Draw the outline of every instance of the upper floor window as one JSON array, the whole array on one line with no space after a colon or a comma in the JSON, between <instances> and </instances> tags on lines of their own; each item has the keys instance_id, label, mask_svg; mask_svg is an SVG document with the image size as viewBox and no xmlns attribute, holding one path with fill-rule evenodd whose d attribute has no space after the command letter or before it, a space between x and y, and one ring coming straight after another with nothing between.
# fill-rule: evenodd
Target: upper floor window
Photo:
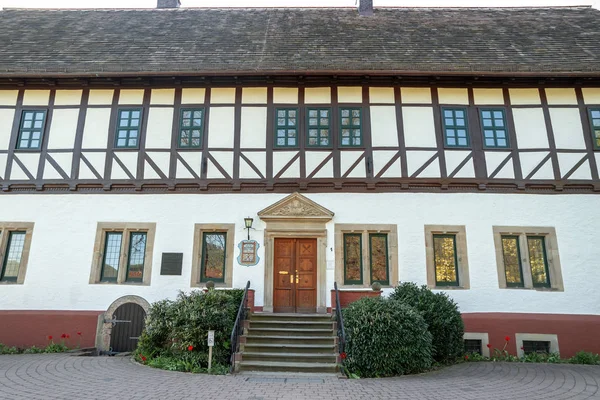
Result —
<instances>
[{"instance_id":1,"label":"upper floor window","mask_svg":"<svg viewBox=\"0 0 600 400\"><path fill-rule=\"evenodd\" d=\"M499 287L504 288L552 288L562 290L562 277L558 255L555 230L551 228L494 227L494 237L496 248L498 267Z\"/></svg>"},{"instance_id":2,"label":"upper floor window","mask_svg":"<svg viewBox=\"0 0 600 400\"><path fill-rule=\"evenodd\" d=\"M362 108L344 108L343 106L340 110L340 128L341 138L340 142L342 147L358 147L363 146L362 125Z\"/></svg>"},{"instance_id":3,"label":"upper floor window","mask_svg":"<svg viewBox=\"0 0 600 400\"><path fill-rule=\"evenodd\" d=\"M298 109L294 108L276 108L276 130L275 147L298 147Z\"/></svg>"},{"instance_id":4,"label":"upper floor window","mask_svg":"<svg viewBox=\"0 0 600 400\"><path fill-rule=\"evenodd\" d=\"M444 108L443 110L444 142L446 147L468 147L469 143L467 119L467 111L463 108Z\"/></svg>"},{"instance_id":5,"label":"upper floor window","mask_svg":"<svg viewBox=\"0 0 600 400\"><path fill-rule=\"evenodd\" d=\"M142 114L142 109L120 109L118 112L116 147L119 148L139 148L139 140L141 128Z\"/></svg>"},{"instance_id":6,"label":"upper floor window","mask_svg":"<svg viewBox=\"0 0 600 400\"><path fill-rule=\"evenodd\" d=\"M150 285L153 241L154 243L155 224L133 223L99 223L94 250L96 255L93 262L90 283L106 282L111 283L140 283Z\"/></svg>"},{"instance_id":7,"label":"upper floor window","mask_svg":"<svg viewBox=\"0 0 600 400\"><path fill-rule=\"evenodd\" d=\"M593 144L595 149L600 149L600 109L592 109L589 111L590 115L591 126L593 138Z\"/></svg>"},{"instance_id":8,"label":"upper floor window","mask_svg":"<svg viewBox=\"0 0 600 400\"><path fill-rule=\"evenodd\" d=\"M45 125L46 115L46 110L23 110L19 133L19 136L17 144L17 149L40 149Z\"/></svg>"},{"instance_id":9,"label":"upper floor window","mask_svg":"<svg viewBox=\"0 0 600 400\"><path fill-rule=\"evenodd\" d=\"M33 227L33 223L0 223L0 283L13 283L22 284L24 280L31 240Z\"/></svg>"},{"instance_id":10,"label":"upper floor window","mask_svg":"<svg viewBox=\"0 0 600 400\"><path fill-rule=\"evenodd\" d=\"M331 109L327 108L308 108L307 113L308 139L307 144L310 147L327 147L331 145L330 133Z\"/></svg>"},{"instance_id":11,"label":"upper floor window","mask_svg":"<svg viewBox=\"0 0 600 400\"><path fill-rule=\"evenodd\" d=\"M508 133L505 112L503 109L482 109L480 112L481 121L484 139L484 147L489 148L509 148Z\"/></svg>"},{"instance_id":12,"label":"upper floor window","mask_svg":"<svg viewBox=\"0 0 600 400\"><path fill-rule=\"evenodd\" d=\"M204 121L204 109L182 109L181 114L179 132L179 148L200 148L202 145L202 136Z\"/></svg>"}]
</instances>

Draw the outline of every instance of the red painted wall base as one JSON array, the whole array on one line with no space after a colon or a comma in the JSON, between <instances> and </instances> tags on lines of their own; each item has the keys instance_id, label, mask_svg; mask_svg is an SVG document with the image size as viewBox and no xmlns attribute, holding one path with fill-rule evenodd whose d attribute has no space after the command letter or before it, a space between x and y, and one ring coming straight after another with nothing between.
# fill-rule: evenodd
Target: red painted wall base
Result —
<instances>
[{"instance_id":1,"label":"red painted wall base","mask_svg":"<svg viewBox=\"0 0 600 400\"><path fill-rule=\"evenodd\" d=\"M0 311L0 343L10 346L24 348L33 346L44 347L49 345L49 335L56 344L64 340L66 345L71 348L78 347L82 348L95 346L98 317L103 311ZM68 334L70 338L65 340L60 337L64 334Z\"/></svg>"},{"instance_id":2,"label":"red painted wall base","mask_svg":"<svg viewBox=\"0 0 600 400\"><path fill-rule=\"evenodd\" d=\"M341 307L344 308L348 306L351 303L360 299L364 297L377 297L381 296L381 291L365 290L339 290L339 295ZM336 301L336 297L335 290L331 290L331 300L332 308L335 308Z\"/></svg>"},{"instance_id":3,"label":"red painted wall base","mask_svg":"<svg viewBox=\"0 0 600 400\"><path fill-rule=\"evenodd\" d=\"M572 357L578 351L589 351L595 353L600 353L600 315L535 314L515 313L466 313L462 315L465 326L465 332L488 333L492 348L502 349L505 343L505 337L509 336L510 340L506 348L510 354L516 355L517 351L515 333L542 334L557 334L561 357L566 358Z\"/></svg>"},{"instance_id":4,"label":"red painted wall base","mask_svg":"<svg viewBox=\"0 0 600 400\"><path fill-rule=\"evenodd\" d=\"M600 315L531 314L521 313L464 313L463 318L466 332L488 333L492 347L502 349L507 335L510 339L506 349L512 354L516 354L515 333L543 334L557 334L561 356L567 358L582 350L600 353L600 341L598 337L600 330ZM50 334L55 342L60 342L62 333L71 336L65 343L70 347L94 347L98 317L103 311L14 311L0 311L0 343L24 348L33 345L40 347L46 346L49 342L47 338ZM367 291L341 292L341 303L345 305L364 296L379 296L378 292ZM253 311L262 311L262 306L255 306ZM251 307L254 301L250 301ZM81 336L76 335L81 332Z\"/></svg>"}]
</instances>

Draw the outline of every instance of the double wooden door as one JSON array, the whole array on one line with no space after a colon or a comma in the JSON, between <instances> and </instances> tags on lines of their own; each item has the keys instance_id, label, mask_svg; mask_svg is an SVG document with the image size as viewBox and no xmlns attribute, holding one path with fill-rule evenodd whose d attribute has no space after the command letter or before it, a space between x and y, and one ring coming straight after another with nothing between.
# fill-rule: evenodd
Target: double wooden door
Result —
<instances>
[{"instance_id":1,"label":"double wooden door","mask_svg":"<svg viewBox=\"0 0 600 400\"><path fill-rule=\"evenodd\" d=\"M309 313L315 313L317 300L317 239L300 239L276 238L274 242L274 297L273 302L274 312Z\"/></svg>"}]
</instances>

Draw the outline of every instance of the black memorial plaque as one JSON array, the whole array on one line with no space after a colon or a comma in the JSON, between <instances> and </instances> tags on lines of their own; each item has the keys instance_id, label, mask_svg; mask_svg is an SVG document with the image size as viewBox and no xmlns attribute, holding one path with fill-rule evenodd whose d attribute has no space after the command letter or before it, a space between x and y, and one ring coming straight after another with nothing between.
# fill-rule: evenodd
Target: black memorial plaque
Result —
<instances>
[{"instance_id":1,"label":"black memorial plaque","mask_svg":"<svg viewBox=\"0 0 600 400\"><path fill-rule=\"evenodd\" d=\"M183 253L162 253L161 275L182 275L182 267Z\"/></svg>"}]
</instances>

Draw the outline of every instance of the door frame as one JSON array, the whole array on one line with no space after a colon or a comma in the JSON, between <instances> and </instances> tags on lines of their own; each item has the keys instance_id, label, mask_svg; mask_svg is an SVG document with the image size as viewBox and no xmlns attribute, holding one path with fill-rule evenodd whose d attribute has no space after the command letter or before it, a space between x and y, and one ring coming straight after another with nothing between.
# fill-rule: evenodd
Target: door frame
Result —
<instances>
[{"instance_id":1,"label":"door frame","mask_svg":"<svg viewBox=\"0 0 600 400\"><path fill-rule=\"evenodd\" d=\"M110 321L112 319L117 308L126 303L134 303L140 305L147 315L151 304L143 298L135 295L127 295L119 298L112 303L108 308L106 312L99 314L96 337L96 348L100 351L109 351L110 347L111 337L113 325Z\"/></svg>"},{"instance_id":2,"label":"door frame","mask_svg":"<svg viewBox=\"0 0 600 400\"><path fill-rule=\"evenodd\" d=\"M327 313L327 265L326 261L327 239L327 233L326 224L332 220L334 214L330 211L304 196L298 193L294 193L259 212L258 216L267 224L264 233L265 255L264 282L264 299L263 312L273 312L274 278L274 238L308 238L317 239L317 313Z\"/></svg>"}]
</instances>

